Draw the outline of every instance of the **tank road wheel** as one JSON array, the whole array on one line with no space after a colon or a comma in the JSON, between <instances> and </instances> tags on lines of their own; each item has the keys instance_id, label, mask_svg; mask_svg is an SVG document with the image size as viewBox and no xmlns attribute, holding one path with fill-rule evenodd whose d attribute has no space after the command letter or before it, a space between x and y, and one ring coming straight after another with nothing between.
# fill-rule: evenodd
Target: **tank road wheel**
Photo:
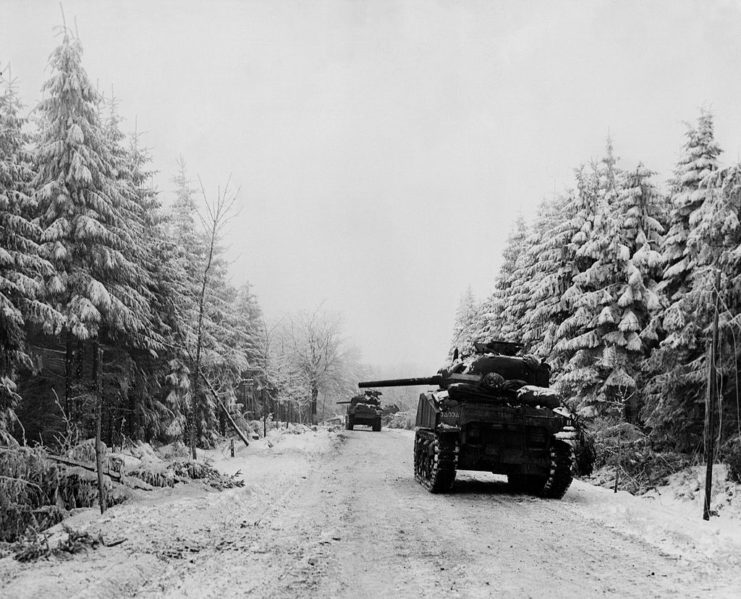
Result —
<instances>
[{"instance_id":1,"label":"tank road wheel","mask_svg":"<svg viewBox=\"0 0 741 599\"><path fill-rule=\"evenodd\" d=\"M557 499L561 499L569 487L572 481L572 466L574 462L574 454L573 447L565 441L556 439L551 446L551 462L550 471L546 482L540 494L544 497Z\"/></svg>"},{"instance_id":2,"label":"tank road wheel","mask_svg":"<svg viewBox=\"0 0 741 599\"><path fill-rule=\"evenodd\" d=\"M457 449L455 441L442 438L436 434L428 431L417 431L415 437L414 460L415 479L432 493L444 493L452 491L456 475Z\"/></svg>"},{"instance_id":3,"label":"tank road wheel","mask_svg":"<svg viewBox=\"0 0 741 599\"><path fill-rule=\"evenodd\" d=\"M378 420L374 422L372 429L377 432L380 431L381 431L381 426L382 426L380 418Z\"/></svg>"}]
</instances>

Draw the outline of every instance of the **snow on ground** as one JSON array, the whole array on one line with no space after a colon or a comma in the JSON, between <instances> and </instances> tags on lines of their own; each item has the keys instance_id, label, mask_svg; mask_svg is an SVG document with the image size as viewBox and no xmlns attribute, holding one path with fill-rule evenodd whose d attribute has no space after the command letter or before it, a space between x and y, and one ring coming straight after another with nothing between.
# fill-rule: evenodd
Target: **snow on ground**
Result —
<instances>
[{"instance_id":1,"label":"snow on ground","mask_svg":"<svg viewBox=\"0 0 741 599\"><path fill-rule=\"evenodd\" d=\"M96 538L100 533L107 544L123 537L125 542L113 548L88 552L83 560L64 561L57 558L26 564L15 561L11 556L0 559L0 598L131 596L129 590L140 588L145 582L167 577L170 570L187 557L218 550L214 545L226 529L238 531L258 526L263 516L294 489L296 482L307 478L325 453L336 450L343 437L332 430L292 426L287 429L271 430L266 439L255 440L247 447L235 441L235 457L231 458L228 442L214 450L198 451L199 459L205 459L222 472L231 475L238 471L246 486L218 492L199 481L149 491L133 490L129 501L110 508L102 516L96 508L78 510L62 523L44 532L52 548L66 537L65 526L79 532L88 532ZM161 458L154 454L143 456L149 465Z\"/></svg>"},{"instance_id":2,"label":"snow on ground","mask_svg":"<svg viewBox=\"0 0 741 599\"><path fill-rule=\"evenodd\" d=\"M741 485L726 482L726 466L719 465L714 468L713 499L711 505L716 514L708 521L702 520L705 468L698 466L673 475L666 485L639 497L623 491L617 492L576 480L562 501L586 518L644 541L675 557L692 560L706 558L736 564L741 563ZM258 494L264 493L274 466L271 456L287 456L281 463L282 474L300 476L306 466L302 459L320 456L334 450L338 441L335 429L291 425L287 428L269 430L267 437L252 442L249 448L235 442L236 458L231 458L226 443L218 449L198 452L219 470L230 475L240 471L250 490ZM397 431L401 434L414 435L412 431Z\"/></svg>"},{"instance_id":3,"label":"snow on ground","mask_svg":"<svg viewBox=\"0 0 741 599\"><path fill-rule=\"evenodd\" d=\"M741 522L736 519L725 519L713 518L707 522L702 519L702 508L696 510L693 504L667 500L653 501L649 498L635 497L621 490L616 494L609 490L576 481L563 501L579 506L584 516L611 528L640 538L673 556L689 559L704 557L736 564L741 556Z\"/></svg>"},{"instance_id":4,"label":"snow on ground","mask_svg":"<svg viewBox=\"0 0 741 599\"><path fill-rule=\"evenodd\" d=\"M255 467L260 468L263 461L254 459L280 455L284 455L296 457L316 457L334 450L338 441L335 428L309 427L301 425L289 425L288 428L277 428L269 430L266 437L251 441L248 448L240 441L234 441L235 453L235 458L231 458L229 444L225 443L216 449L203 451L198 449L199 458L205 458L217 469L225 474L232 475L240 471L248 486L255 473Z\"/></svg>"},{"instance_id":5,"label":"snow on ground","mask_svg":"<svg viewBox=\"0 0 741 599\"><path fill-rule=\"evenodd\" d=\"M586 518L609 528L640 539L658 548L663 552L677 558L694 561L705 559L737 565L741 564L741 485L726 480L727 470L724 465L716 465L713 470L713 487L711 508L715 513L708 522L702 519L704 495L705 466L697 466L671 476L667 484L642 496L634 496L624 491L615 493L611 490L575 480L561 503ZM404 432L413 436L412 431Z\"/></svg>"},{"instance_id":6,"label":"snow on ground","mask_svg":"<svg viewBox=\"0 0 741 599\"><path fill-rule=\"evenodd\" d=\"M170 488L134 492L131 501L111 508L102 516L94 509L81 510L64 523L77 531L103 535L107 542L126 537L126 542L118 546L89 552L84 558L66 561L53 559L24 565L8 557L0 559L0 597L76 596L130 596L134 590L141 596L176 596L182 582L184 563L202 560L206 569L221 563L225 551L238 551L254 560L275 558L258 532L266 530L280 542L277 555L289 559L297 543L324 548L324 539L282 539L283 532L321 515L314 504L315 497L345 488L328 466L331 454L345 451L340 446L348 435L336 429L294 427L271 430L266 438L253 441L248 448L235 441L235 457L231 458L228 444L198 454L227 475L239 471L246 487L218 492L197 481ZM700 467L672 476L668 485L640 498L575 481L562 501L542 502L542 510L572 522L583 520L639 540L695 570L711 572L712 563L734 572L741 562L741 507L739 486L725 482L725 469L717 467L713 507L720 513L708 522L701 520L704 472ZM436 500L435 506L452 504L455 513L479 499L470 491L477 484L461 476L462 494ZM402 445L409 446L414 432L395 430L382 435L353 436L354 442L373 441L372 447L403 439ZM407 464L395 475L386 474L382 485L397 485L421 501ZM288 515L280 512L301 485L317 488L300 512ZM521 499L504 495L493 499L516 508ZM250 584L267 586L254 569ZM61 525L49 531L57 539L64 535Z\"/></svg>"}]
</instances>

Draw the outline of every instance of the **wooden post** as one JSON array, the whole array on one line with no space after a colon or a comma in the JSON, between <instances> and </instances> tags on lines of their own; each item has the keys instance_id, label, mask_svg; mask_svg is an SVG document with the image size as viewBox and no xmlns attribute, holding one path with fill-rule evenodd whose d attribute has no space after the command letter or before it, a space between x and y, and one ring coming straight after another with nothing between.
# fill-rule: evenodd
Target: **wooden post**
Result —
<instances>
[{"instance_id":1,"label":"wooden post","mask_svg":"<svg viewBox=\"0 0 741 599\"><path fill-rule=\"evenodd\" d=\"M620 430L618 434L618 460L616 466L615 478L614 489L614 493L617 493L619 485L620 473L622 454L622 445L621 441L622 431Z\"/></svg>"},{"instance_id":2,"label":"wooden post","mask_svg":"<svg viewBox=\"0 0 741 599\"><path fill-rule=\"evenodd\" d=\"M230 447L231 457L234 458L235 456L235 451L234 442L234 438L230 439Z\"/></svg>"},{"instance_id":3,"label":"wooden post","mask_svg":"<svg viewBox=\"0 0 741 599\"><path fill-rule=\"evenodd\" d=\"M71 403L72 391L72 373L73 361L72 338L72 333L68 330L66 333L65 360L65 404L64 409L68 418L72 417Z\"/></svg>"},{"instance_id":4,"label":"wooden post","mask_svg":"<svg viewBox=\"0 0 741 599\"><path fill-rule=\"evenodd\" d=\"M105 512L106 506L105 485L103 467L103 460L101 444L102 410L102 378L101 374L102 366L102 349L97 339L94 342L93 369L96 403L96 427L95 450L99 497L99 503L101 514Z\"/></svg>"},{"instance_id":5,"label":"wooden post","mask_svg":"<svg viewBox=\"0 0 741 599\"><path fill-rule=\"evenodd\" d=\"M719 269L716 273L715 290L715 311L713 324L712 337L708 360L708 378L705 405L705 420L704 427L706 468L705 495L703 509L703 520L709 520L712 485L712 471L714 459L715 440L714 423L714 406L717 394L716 383L716 359L718 339L718 323L719 317L718 305L720 282L720 272Z\"/></svg>"}]
</instances>

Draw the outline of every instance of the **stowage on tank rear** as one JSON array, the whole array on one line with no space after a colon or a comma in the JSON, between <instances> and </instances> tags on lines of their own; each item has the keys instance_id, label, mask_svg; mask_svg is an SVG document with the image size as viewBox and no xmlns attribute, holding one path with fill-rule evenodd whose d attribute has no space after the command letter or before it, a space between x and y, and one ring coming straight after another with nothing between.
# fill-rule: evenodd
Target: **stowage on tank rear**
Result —
<instances>
[{"instance_id":1,"label":"stowage on tank rear","mask_svg":"<svg viewBox=\"0 0 741 599\"><path fill-rule=\"evenodd\" d=\"M414 477L432 493L448 492L453 489L457 470L487 471L507 475L510 485L519 490L550 498L562 498L572 481L574 429L572 419L556 393L548 387L550 368L534 356L515 356L515 344L492 342L476 345L476 354L465 360L455 360L451 366L426 379L402 379L360 383L361 387L417 384L421 380L438 385L438 389L420 394L417 413L414 452Z\"/></svg>"}]
</instances>

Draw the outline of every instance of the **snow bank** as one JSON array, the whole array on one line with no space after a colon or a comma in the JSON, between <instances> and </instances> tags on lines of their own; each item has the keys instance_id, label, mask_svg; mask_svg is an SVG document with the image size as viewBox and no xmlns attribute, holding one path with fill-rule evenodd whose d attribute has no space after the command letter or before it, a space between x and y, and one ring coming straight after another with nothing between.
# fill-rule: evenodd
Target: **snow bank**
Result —
<instances>
[{"instance_id":1,"label":"snow bank","mask_svg":"<svg viewBox=\"0 0 741 599\"><path fill-rule=\"evenodd\" d=\"M315 455L327 453L333 449L336 437L332 430L324 427L309 427L301 425L290 425L289 428L278 428L270 430L265 438L255 441L251 445L254 451L267 451L274 454L281 454L290 452L311 455Z\"/></svg>"},{"instance_id":2,"label":"snow bank","mask_svg":"<svg viewBox=\"0 0 741 599\"><path fill-rule=\"evenodd\" d=\"M731 511L726 509L723 517L712 517L709 522L702 520L702 501L701 494L689 501L681 493L688 488L678 480L653 494L637 497L621 490L616 494L609 490L576 480L563 500L585 517L617 531L642 539L659 548L668 555L691 561L706 559L733 564L741 564L741 519L730 517Z\"/></svg>"},{"instance_id":3,"label":"snow bank","mask_svg":"<svg viewBox=\"0 0 741 599\"><path fill-rule=\"evenodd\" d=\"M216 469L225 474L232 475L237 472L255 474L263 468L262 459L275 455L287 455L297 459L312 458L334 451L341 438L332 427L312 427L292 424L287 428L277 428L269 430L266 437L252 441L249 447L245 447L241 441L235 440L235 458L231 458L229 442L222 443L217 449L198 452L200 457L207 459ZM243 476L249 483L249 476Z\"/></svg>"}]
</instances>

